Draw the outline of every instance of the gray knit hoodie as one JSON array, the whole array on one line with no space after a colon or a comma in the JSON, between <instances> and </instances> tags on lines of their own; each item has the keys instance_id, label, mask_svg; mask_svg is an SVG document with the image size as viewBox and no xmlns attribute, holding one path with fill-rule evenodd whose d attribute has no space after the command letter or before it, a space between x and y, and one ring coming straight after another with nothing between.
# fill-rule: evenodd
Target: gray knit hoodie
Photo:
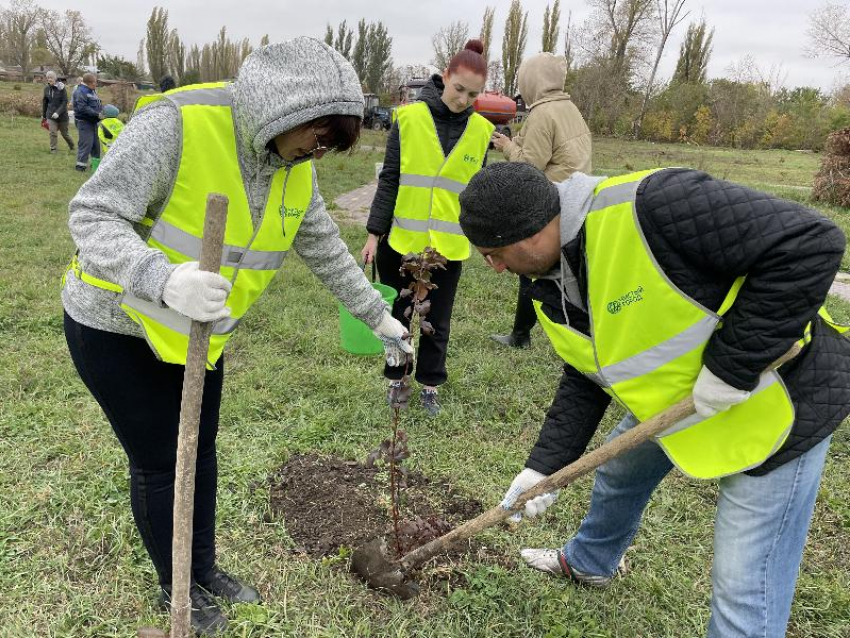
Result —
<instances>
[{"instance_id":1,"label":"gray knit hoodie","mask_svg":"<svg viewBox=\"0 0 850 638\"><path fill-rule=\"evenodd\" d=\"M163 253L146 245L149 227L141 223L144 218L156 219L167 201L178 169L181 141L180 111L170 102L162 99L144 108L130 121L96 172L81 188L69 205L69 229L79 251L79 261L84 272L117 284L138 297L161 304L164 285L174 268ZM331 114L363 115L363 100L359 82L353 68L343 57L319 41L309 38L300 38L258 49L245 59L237 80L230 87L236 125L238 158L255 228L261 219L273 174L287 163L266 148L273 138L306 122ZM348 251L320 196L314 174L313 197L292 246L312 271L353 314L374 328L379 323L386 306ZM62 292L63 305L73 320L93 328L141 337L141 331L119 307L118 295L89 285L69 274Z\"/></svg>"}]
</instances>

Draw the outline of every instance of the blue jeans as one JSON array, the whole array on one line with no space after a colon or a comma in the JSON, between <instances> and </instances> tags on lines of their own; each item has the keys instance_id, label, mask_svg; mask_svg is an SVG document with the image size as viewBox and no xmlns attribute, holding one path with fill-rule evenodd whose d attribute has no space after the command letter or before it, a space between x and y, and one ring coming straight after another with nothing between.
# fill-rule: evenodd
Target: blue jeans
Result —
<instances>
[{"instance_id":1,"label":"blue jeans","mask_svg":"<svg viewBox=\"0 0 850 638\"><path fill-rule=\"evenodd\" d=\"M738 474L721 479L715 524L711 611L707 638L782 638L785 634L803 550L830 441L830 437L801 456L760 477ZM568 563L584 573L612 576L638 529L643 511L655 488L673 466L661 448L653 442L647 442L621 457L611 460L597 470L588 513L576 534L563 548ZM634 417L628 416L608 435L610 440L636 425Z\"/></svg>"}]
</instances>

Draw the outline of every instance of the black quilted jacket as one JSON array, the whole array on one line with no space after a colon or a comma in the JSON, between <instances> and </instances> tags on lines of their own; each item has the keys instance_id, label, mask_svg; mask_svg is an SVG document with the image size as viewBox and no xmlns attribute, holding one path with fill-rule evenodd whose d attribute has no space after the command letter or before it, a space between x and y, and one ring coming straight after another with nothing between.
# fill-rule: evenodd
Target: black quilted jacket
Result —
<instances>
[{"instance_id":1,"label":"black quilted jacket","mask_svg":"<svg viewBox=\"0 0 850 638\"><path fill-rule=\"evenodd\" d=\"M832 433L850 412L850 342L816 316L838 269L845 247L845 235L830 221L804 206L686 169L666 169L647 177L637 190L637 215L650 249L664 272L679 289L706 307L717 311L736 276L748 275L733 307L724 318L724 327L713 336L706 349L703 362L713 373L734 387L749 390L756 386L759 374L792 346L813 319L813 341L781 372L797 411L792 432L782 447L763 464L747 473L760 476L805 452ZM584 451L610 401L608 395L567 364L562 379L526 466L548 475L578 458ZM538 279L531 291L551 319L563 323L564 317L556 284ZM561 250L578 277L582 294L586 297L582 233ZM566 305L572 327L588 332L588 315L574 306Z\"/></svg>"},{"instance_id":2,"label":"black quilted jacket","mask_svg":"<svg viewBox=\"0 0 850 638\"><path fill-rule=\"evenodd\" d=\"M387 234L391 228L399 185L400 165L400 139L397 121L392 127L388 136L384 161L375 196L372 203L366 227L368 232L380 236ZM435 73L421 91L419 99L427 104L431 112L443 152L448 155L464 133L469 118L473 111L472 105L460 113L453 113L441 99L444 86L441 76ZM486 166L486 153L484 162Z\"/></svg>"}]
</instances>

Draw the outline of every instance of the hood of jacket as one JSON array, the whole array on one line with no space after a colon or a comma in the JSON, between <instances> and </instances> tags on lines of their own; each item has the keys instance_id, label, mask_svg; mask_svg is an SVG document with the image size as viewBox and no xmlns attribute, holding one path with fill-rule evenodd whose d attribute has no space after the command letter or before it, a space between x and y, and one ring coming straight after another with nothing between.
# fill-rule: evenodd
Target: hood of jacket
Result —
<instances>
[{"instance_id":1,"label":"hood of jacket","mask_svg":"<svg viewBox=\"0 0 850 638\"><path fill-rule=\"evenodd\" d=\"M563 91L566 77L566 63L563 57L544 52L534 55L523 62L518 71L518 90L529 109L545 101L567 100L571 97Z\"/></svg>"},{"instance_id":2,"label":"hood of jacket","mask_svg":"<svg viewBox=\"0 0 850 638\"><path fill-rule=\"evenodd\" d=\"M442 96L445 86L441 75L437 74L433 74L428 82L421 90L418 100L425 102L428 106L434 117L447 120L463 120L469 118L473 111L473 107L471 105L463 111L459 113L452 112L449 108L442 100Z\"/></svg>"},{"instance_id":3,"label":"hood of jacket","mask_svg":"<svg viewBox=\"0 0 850 638\"><path fill-rule=\"evenodd\" d=\"M310 121L330 115L354 115L362 118L364 103L360 82L351 64L334 49L313 38L299 37L286 42L269 45L256 50L247 57L240 68L238 77L230 87L240 149L246 156L265 156L267 144L277 136Z\"/></svg>"}]
</instances>

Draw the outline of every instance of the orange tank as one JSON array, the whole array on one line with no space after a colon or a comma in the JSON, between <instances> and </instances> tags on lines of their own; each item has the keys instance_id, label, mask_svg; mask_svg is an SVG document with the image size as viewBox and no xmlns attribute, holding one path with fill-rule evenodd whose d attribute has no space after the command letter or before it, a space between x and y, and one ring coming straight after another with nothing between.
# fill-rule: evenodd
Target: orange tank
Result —
<instances>
[{"instance_id":1,"label":"orange tank","mask_svg":"<svg viewBox=\"0 0 850 638\"><path fill-rule=\"evenodd\" d=\"M515 101L498 91L484 91L475 100L473 106L475 110L493 124L500 125L505 125L515 118L516 114L516 105Z\"/></svg>"}]
</instances>

